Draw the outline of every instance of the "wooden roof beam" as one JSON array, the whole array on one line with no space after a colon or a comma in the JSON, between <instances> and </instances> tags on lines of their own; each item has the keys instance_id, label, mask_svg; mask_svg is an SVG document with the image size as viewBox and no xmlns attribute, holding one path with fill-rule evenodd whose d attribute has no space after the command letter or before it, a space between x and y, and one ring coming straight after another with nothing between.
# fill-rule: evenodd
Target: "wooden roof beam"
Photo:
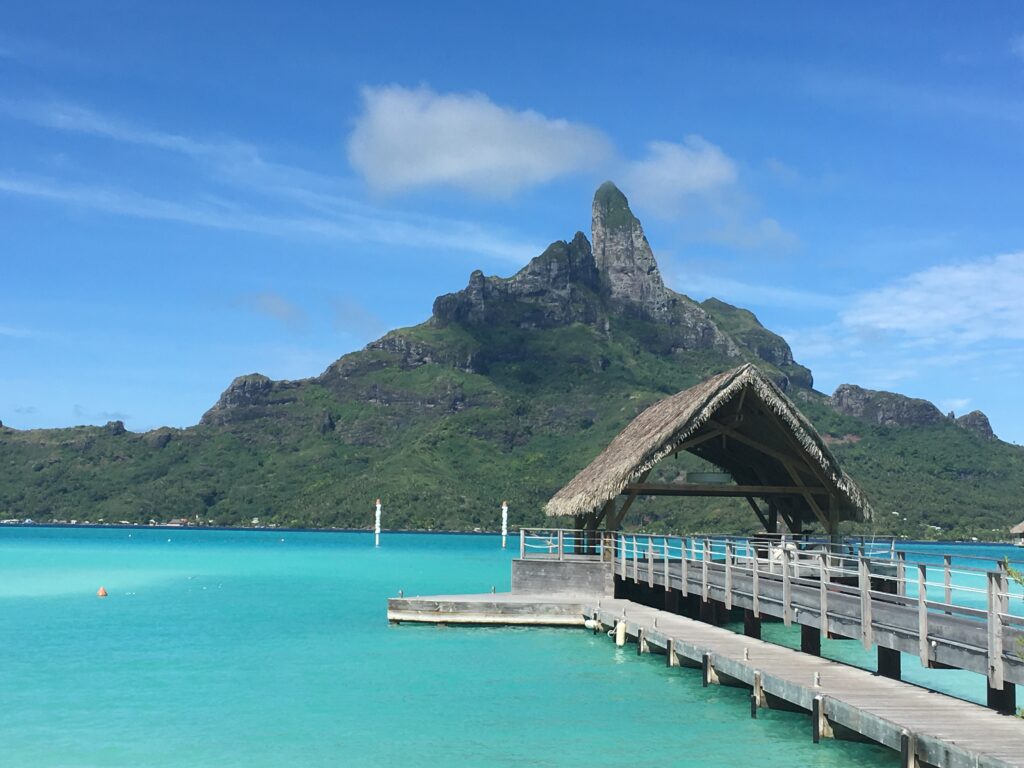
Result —
<instances>
[{"instance_id":1,"label":"wooden roof beam","mask_svg":"<svg viewBox=\"0 0 1024 768\"><path fill-rule=\"evenodd\" d=\"M812 487L768 485L702 484L669 484L647 483L632 483L625 486L622 493L631 496L639 495L670 496L747 497L745 496L762 497L784 495L804 496L806 492L823 494L827 493L826 489L819 487Z\"/></svg>"}]
</instances>

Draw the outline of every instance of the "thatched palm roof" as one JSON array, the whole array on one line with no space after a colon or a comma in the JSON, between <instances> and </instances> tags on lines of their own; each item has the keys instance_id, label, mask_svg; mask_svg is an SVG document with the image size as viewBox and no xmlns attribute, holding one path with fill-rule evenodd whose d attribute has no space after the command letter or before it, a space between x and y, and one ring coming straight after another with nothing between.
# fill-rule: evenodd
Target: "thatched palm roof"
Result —
<instances>
[{"instance_id":1,"label":"thatched palm roof","mask_svg":"<svg viewBox=\"0 0 1024 768\"><path fill-rule=\"evenodd\" d=\"M1010 529L1011 534L1024 534L1024 521L1015 526Z\"/></svg>"},{"instance_id":2,"label":"thatched palm roof","mask_svg":"<svg viewBox=\"0 0 1024 768\"><path fill-rule=\"evenodd\" d=\"M639 482L658 461L680 450L688 450L730 473L738 485L791 486L798 482L817 488L813 500L797 494L776 500L795 520L813 520L827 509L838 520L865 520L871 517L871 508L858 487L844 471L817 431L780 388L751 363L713 377L691 388L656 402L640 414L584 469L545 505L548 516L574 516L592 514L623 492L628 484ZM701 436L716 435L701 442Z\"/></svg>"}]
</instances>

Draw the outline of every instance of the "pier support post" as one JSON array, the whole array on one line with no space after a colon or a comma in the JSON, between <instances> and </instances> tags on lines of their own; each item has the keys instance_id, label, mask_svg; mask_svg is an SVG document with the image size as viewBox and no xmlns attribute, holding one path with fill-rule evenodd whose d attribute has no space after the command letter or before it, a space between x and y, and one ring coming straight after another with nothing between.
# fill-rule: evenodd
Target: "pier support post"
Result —
<instances>
[{"instance_id":1,"label":"pier support post","mask_svg":"<svg viewBox=\"0 0 1024 768\"><path fill-rule=\"evenodd\" d=\"M879 675L896 680L901 680L901 654L899 651L887 648L881 646L877 646L877 671Z\"/></svg>"},{"instance_id":2,"label":"pier support post","mask_svg":"<svg viewBox=\"0 0 1024 768\"><path fill-rule=\"evenodd\" d=\"M802 652L816 656L821 656L821 637L819 629L811 626L804 625L800 625L801 635L801 644L800 648Z\"/></svg>"},{"instance_id":3,"label":"pier support post","mask_svg":"<svg viewBox=\"0 0 1024 768\"><path fill-rule=\"evenodd\" d=\"M644 636L644 632L643 628L638 628L637 633L637 655L641 655L649 652L648 644Z\"/></svg>"},{"instance_id":4,"label":"pier support post","mask_svg":"<svg viewBox=\"0 0 1024 768\"><path fill-rule=\"evenodd\" d=\"M712 653L704 653L702 657L702 684L704 688L710 685L719 685L719 679L713 665Z\"/></svg>"},{"instance_id":5,"label":"pier support post","mask_svg":"<svg viewBox=\"0 0 1024 768\"><path fill-rule=\"evenodd\" d=\"M751 609L744 609L744 635L752 638L761 639L761 621L760 617L756 616Z\"/></svg>"},{"instance_id":6,"label":"pier support post","mask_svg":"<svg viewBox=\"0 0 1024 768\"><path fill-rule=\"evenodd\" d=\"M987 686L987 706L1003 714L1016 714L1016 686L1014 683L1004 682L1002 690L997 690L990 686Z\"/></svg>"},{"instance_id":7,"label":"pier support post","mask_svg":"<svg viewBox=\"0 0 1024 768\"><path fill-rule=\"evenodd\" d=\"M753 676L753 683L750 697L751 711L751 717L757 719L757 709L766 707L767 705L763 689L761 672L755 670Z\"/></svg>"},{"instance_id":8,"label":"pier support post","mask_svg":"<svg viewBox=\"0 0 1024 768\"><path fill-rule=\"evenodd\" d=\"M825 715L824 698L820 693L812 699L812 709L813 743L819 743L822 738L834 738L832 728Z\"/></svg>"},{"instance_id":9,"label":"pier support post","mask_svg":"<svg viewBox=\"0 0 1024 768\"><path fill-rule=\"evenodd\" d=\"M666 653L666 667L676 667L680 665L679 659L675 650L675 641L672 637L667 640Z\"/></svg>"},{"instance_id":10,"label":"pier support post","mask_svg":"<svg viewBox=\"0 0 1024 768\"><path fill-rule=\"evenodd\" d=\"M916 735L904 729L901 733L900 754L900 768L919 768L920 763L917 758L917 743Z\"/></svg>"}]
</instances>

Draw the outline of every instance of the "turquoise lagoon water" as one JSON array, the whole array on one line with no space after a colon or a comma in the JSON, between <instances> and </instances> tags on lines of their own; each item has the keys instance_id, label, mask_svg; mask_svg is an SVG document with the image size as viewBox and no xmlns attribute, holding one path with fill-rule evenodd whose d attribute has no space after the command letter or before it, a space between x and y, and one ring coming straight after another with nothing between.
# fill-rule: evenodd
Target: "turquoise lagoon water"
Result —
<instances>
[{"instance_id":1,"label":"turquoise lagoon water","mask_svg":"<svg viewBox=\"0 0 1024 768\"><path fill-rule=\"evenodd\" d=\"M807 716L768 711L751 721L746 692L726 687L702 688L696 671L665 668L659 656L639 657L583 630L388 626L384 600L404 588L405 594L508 590L512 552L501 552L497 536L386 534L376 550L369 534L129 529L0 528L0 766L343 766L453 764L480 766L663 764L689 766L773 766L894 766L898 756L880 747L842 742L812 744ZM853 642L827 644L826 652L870 663ZM967 696L985 692L981 679L955 682ZM766 636L791 644L795 638L777 625L766 625ZM111 597L94 597L101 584Z\"/></svg>"}]
</instances>

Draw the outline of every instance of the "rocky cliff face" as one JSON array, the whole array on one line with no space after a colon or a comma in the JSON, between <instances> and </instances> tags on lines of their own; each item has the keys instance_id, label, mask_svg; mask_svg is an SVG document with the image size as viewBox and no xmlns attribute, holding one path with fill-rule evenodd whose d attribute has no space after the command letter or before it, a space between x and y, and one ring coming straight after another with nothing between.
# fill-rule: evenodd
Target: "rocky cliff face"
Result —
<instances>
[{"instance_id":1,"label":"rocky cliff face","mask_svg":"<svg viewBox=\"0 0 1024 768\"><path fill-rule=\"evenodd\" d=\"M201 417L200 424L222 424L232 421L256 418L264 414L264 407L285 403L288 398L282 394L295 386L295 382L276 382L264 375L256 373L236 377L214 405Z\"/></svg>"},{"instance_id":2,"label":"rocky cliff face","mask_svg":"<svg viewBox=\"0 0 1024 768\"><path fill-rule=\"evenodd\" d=\"M641 225L630 209L625 195L611 182L605 182L596 192L592 206L592 235L594 259L604 294L624 311L655 320L665 320L669 314L670 294L661 277L659 268Z\"/></svg>"},{"instance_id":3,"label":"rocky cliff face","mask_svg":"<svg viewBox=\"0 0 1024 768\"><path fill-rule=\"evenodd\" d=\"M934 404L926 400L908 397L895 393L865 389L851 384L843 384L837 388L829 400L829 404L839 412L876 424L886 426L917 426L939 424L947 419Z\"/></svg>"},{"instance_id":4,"label":"rocky cliff face","mask_svg":"<svg viewBox=\"0 0 1024 768\"><path fill-rule=\"evenodd\" d=\"M993 431L989 420L986 414L979 410L975 410L955 419L957 425L985 439L994 440L996 437Z\"/></svg>"},{"instance_id":5,"label":"rocky cliff face","mask_svg":"<svg viewBox=\"0 0 1024 768\"><path fill-rule=\"evenodd\" d=\"M908 427L937 425L950 422L985 439L995 439L988 417L981 411L975 410L958 418L952 413L944 416L935 405L927 400L909 397L895 393L865 389L855 385L843 384L835 390L827 402L839 412L879 425Z\"/></svg>"},{"instance_id":6,"label":"rocky cliff face","mask_svg":"<svg viewBox=\"0 0 1024 768\"><path fill-rule=\"evenodd\" d=\"M479 270L472 272L466 289L438 297L433 304L433 320L441 324L455 323L478 326L506 322L511 319L523 327L549 327L577 322L592 324L597 321L600 311L597 295L600 288L599 277L589 241L582 232L577 232L572 241L556 241L511 278L487 277Z\"/></svg>"}]
</instances>

